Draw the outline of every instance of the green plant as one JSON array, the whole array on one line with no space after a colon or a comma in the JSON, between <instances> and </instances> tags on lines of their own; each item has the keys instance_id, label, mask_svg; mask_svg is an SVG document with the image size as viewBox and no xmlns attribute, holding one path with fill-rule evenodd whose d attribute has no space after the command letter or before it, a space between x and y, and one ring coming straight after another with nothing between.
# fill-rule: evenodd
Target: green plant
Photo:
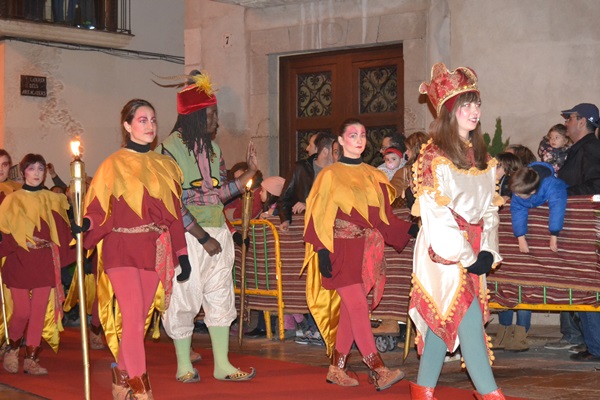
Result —
<instances>
[{"instance_id":1,"label":"green plant","mask_svg":"<svg viewBox=\"0 0 600 400\"><path fill-rule=\"evenodd\" d=\"M483 134L484 141L486 145L488 151L491 156L494 157L499 153L503 152L508 145L510 138L503 142L502 135L502 130L501 119L499 116L496 120L495 130L493 138L490 138L490 136L487 132Z\"/></svg>"}]
</instances>

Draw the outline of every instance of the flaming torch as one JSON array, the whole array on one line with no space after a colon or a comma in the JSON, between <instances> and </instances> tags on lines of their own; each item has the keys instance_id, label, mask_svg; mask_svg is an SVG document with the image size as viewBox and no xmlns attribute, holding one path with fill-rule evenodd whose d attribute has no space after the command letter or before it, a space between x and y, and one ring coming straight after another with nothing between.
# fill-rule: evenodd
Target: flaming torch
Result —
<instances>
[{"instance_id":1,"label":"flaming torch","mask_svg":"<svg viewBox=\"0 0 600 400\"><path fill-rule=\"evenodd\" d=\"M76 268L79 299L80 325L82 342L84 374L85 394L85 400L91 399L90 380L89 355L88 342L87 319L85 303L84 270L84 262L83 233L76 233L76 249L77 263ZM70 188L74 219L75 224L82 227L83 221L83 199L85 195L86 183L85 165L80 156L80 143L77 139L71 142L71 149L74 158L70 165L71 173L71 181Z\"/></svg>"},{"instance_id":2,"label":"flaming torch","mask_svg":"<svg viewBox=\"0 0 600 400\"><path fill-rule=\"evenodd\" d=\"M240 305L239 328L239 346L241 347L243 343L243 331L245 311L245 300L246 278L246 255L247 251L246 240L248 236L248 230L250 222L253 205L252 179L250 179L247 184L242 199L242 242L241 265L241 272Z\"/></svg>"}]
</instances>

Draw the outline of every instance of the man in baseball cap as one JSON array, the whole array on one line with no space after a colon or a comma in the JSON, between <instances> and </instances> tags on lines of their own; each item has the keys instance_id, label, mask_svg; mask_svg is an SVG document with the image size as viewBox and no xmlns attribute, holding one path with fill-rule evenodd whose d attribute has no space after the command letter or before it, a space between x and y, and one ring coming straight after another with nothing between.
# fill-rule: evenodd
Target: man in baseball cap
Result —
<instances>
[{"instance_id":1,"label":"man in baseball cap","mask_svg":"<svg viewBox=\"0 0 600 400\"><path fill-rule=\"evenodd\" d=\"M565 164L558 170L558 177L567 183L568 187L567 191L568 196L577 195L587 195L600 194L600 140L596 137L595 132L600 120L598 106L588 103L581 103L568 110L560 112L565 119L565 125L567 129L567 135L574 143L568 150ZM600 315L594 312L580 312L579 316L581 323L581 333L578 324L574 322L572 313L561 313L561 332L564 336L560 341L570 344L576 344L583 340L587 350L571 355L571 359L575 361L592 362L600 362ZM545 347L552 348L550 343Z\"/></svg>"},{"instance_id":2,"label":"man in baseball cap","mask_svg":"<svg viewBox=\"0 0 600 400\"><path fill-rule=\"evenodd\" d=\"M566 119L570 118L573 113L578 117L582 117L592 124L594 127L598 127L600 118L599 114L599 110L597 106L593 104L589 103L581 103L570 109L561 111L561 115Z\"/></svg>"}]
</instances>

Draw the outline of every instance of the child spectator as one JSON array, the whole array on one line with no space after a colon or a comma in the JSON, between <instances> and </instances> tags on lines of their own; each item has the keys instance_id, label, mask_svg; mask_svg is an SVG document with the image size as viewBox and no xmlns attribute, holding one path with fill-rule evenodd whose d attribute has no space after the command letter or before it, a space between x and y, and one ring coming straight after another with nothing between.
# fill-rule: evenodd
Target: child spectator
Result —
<instances>
[{"instance_id":1,"label":"child spectator","mask_svg":"<svg viewBox=\"0 0 600 400\"><path fill-rule=\"evenodd\" d=\"M561 180L555 177L552 165L542 162L534 162L527 166L517 169L509 179L509 190L512 191L511 210L513 233L518 238L520 252L529 253L528 245L525 236L527 231L528 209L548 203L550 210L549 222L550 238L550 249L554 252L558 251L557 243L558 233L562 230L567 199L566 184ZM493 343L493 348L519 352L528 350L527 334L531 324L531 311L518 309L516 326L512 325L514 311L510 310L499 312L499 329ZM503 157L501 152L499 160L499 167Z\"/></svg>"},{"instance_id":2,"label":"child spectator","mask_svg":"<svg viewBox=\"0 0 600 400\"><path fill-rule=\"evenodd\" d=\"M512 193L509 187L509 182L510 176L520 168L524 166L520 158L512 153L504 152L496 155L496 159L498 163L496 171L496 176L498 180L498 189L500 196L502 196L505 202L511 198Z\"/></svg>"},{"instance_id":3,"label":"child spectator","mask_svg":"<svg viewBox=\"0 0 600 400\"><path fill-rule=\"evenodd\" d=\"M528 245L526 240L528 213L529 208L539 207L547 202L550 210L549 221L550 241L549 246L552 251L558 251L557 241L559 232L562 230L567 199L566 183L554 176L554 170L551 165L543 162L535 162L526 167L522 167L513 174L510 180L510 189L513 193L511 203L511 212L513 232L518 239L520 252L529 253Z\"/></svg>"},{"instance_id":4,"label":"child spectator","mask_svg":"<svg viewBox=\"0 0 600 400\"><path fill-rule=\"evenodd\" d=\"M528 165L532 163L537 161L537 159L533 152L527 147L519 144L514 145L510 145L505 149L505 153L506 152L512 153L519 157L524 165Z\"/></svg>"},{"instance_id":5,"label":"child spectator","mask_svg":"<svg viewBox=\"0 0 600 400\"><path fill-rule=\"evenodd\" d=\"M571 144L571 141L567 134L566 126L562 124L556 124L550 128L547 134L540 143L538 150L538 155L542 161L552 165L556 173L564 163L566 159L567 152Z\"/></svg>"},{"instance_id":6,"label":"child spectator","mask_svg":"<svg viewBox=\"0 0 600 400\"><path fill-rule=\"evenodd\" d=\"M262 210L260 214L257 218L277 215L277 202L284 186L285 182L284 178L277 176L273 176L267 178L262 181L261 186L260 197L262 204Z\"/></svg>"},{"instance_id":7,"label":"child spectator","mask_svg":"<svg viewBox=\"0 0 600 400\"><path fill-rule=\"evenodd\" d=\"M390 182L396 172L404 165L406 161L403 152L399 149L394 147L390 147L384 151L384 163L379 166L378 169L384 172L387 176Z\"/></svg>"},{"instance_id":8,"label":"child spectator","mask_svg":"<svg viewBox=\"0 0 600 400\"><path fill-rule=\"evenodd\" d=\"M412 191L413 182L412 179L412 166L416 160L423 144L424 144L429 140L429 136L425 132L417 131L408 136L405 142L406 148L405 154L406 162L393 176L390 182L396 190L396 199L391 206L399 209L404 203L410 210L414 202L414 195Z\"/></svg>"}]
</instances>

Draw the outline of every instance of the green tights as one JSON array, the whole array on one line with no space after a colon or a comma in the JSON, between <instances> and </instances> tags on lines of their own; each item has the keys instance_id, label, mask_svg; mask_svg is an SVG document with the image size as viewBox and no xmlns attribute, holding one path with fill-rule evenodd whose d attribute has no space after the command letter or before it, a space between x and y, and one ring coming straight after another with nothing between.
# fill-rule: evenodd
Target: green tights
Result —
<instances>
[{"instance_id":1,"label":"green tights","mask_svg":"<svg viewBox=\"0 0 600 400\"><path fill-rule=\"evenodd\" d=\"M460 348L469 374L479 394L487 394L493 392L497 388L490 364L485 343L481 312L478 302L474 300L465 314L458 328L458 336L460 340ZM446 343L429 328L426 336L416 384L427 387L435 387L442 369L447 349Z\"/></svg>"}]
</instances>

